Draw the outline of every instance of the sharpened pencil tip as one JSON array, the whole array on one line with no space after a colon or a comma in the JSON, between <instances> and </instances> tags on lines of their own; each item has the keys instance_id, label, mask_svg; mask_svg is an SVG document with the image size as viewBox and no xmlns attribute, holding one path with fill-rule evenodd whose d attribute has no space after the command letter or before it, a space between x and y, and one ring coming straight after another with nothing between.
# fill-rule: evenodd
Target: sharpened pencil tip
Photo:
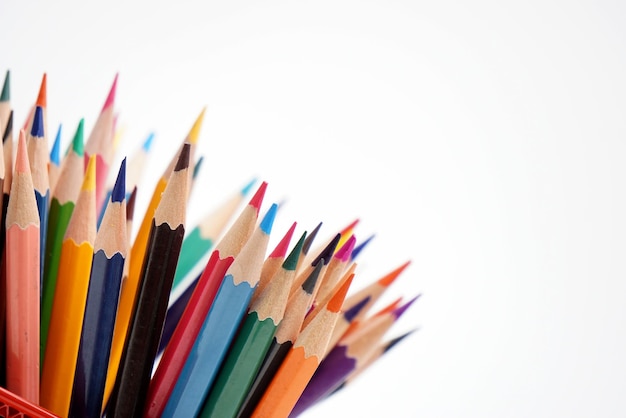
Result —
<instances>
[{"instance_id":1,"label":"sharpened pencil tip","mask_svg":"<svg viewBox=\"0 0 626 418\"><path fill-rule=\"evenodd\" d=\"M260 229L265 233L269 235L271 232L272 227L274 222L278 207L274 202L270 207L260 224Z\"/></svg>"},{"instance_id":2,"label":"sharpened pencil tip","mask_svg":"<svg viewBox=\"0 0 626 418\"><path fill-rule=\"evenodd\" d=\"M336 292L333 296L328 302L327 309L332 312L340 312L341 309L346 296L353 279L354 279L354 272L350 276Z\"/></svg>"},{"instance_id":3,"label":"sharpened pencil tip","mask_svg":"<svg viewBox=\"0 0 626 418\"><path fill-rule=\"evenodd\" d=\"M145 152L149 152L151 148L155 134L154 136L154 133L150 133L144 142L142 146L142 147Z\"/></svg>"},{"instance_id":4,"label":"sharpened pencil tip","mask_svg":"<svg viewBox=\"0 0 626 418\"><path fill-rule=\"evenodd\" d=\"M50 155L50 162L57 166L61 165L60 164L60 145L62 128L62 124L59 124L59 128L58 128L57 132Z\"/></svg>"},{"instance_id":5,"label":"sharpened pencil tip","mask_svg":"<svg viewBox=\"0 0 626 418\"><path fill-rule=\"evenodd\" d=\"M399 275L407 268L411 261L407 261L380 279L378 281L379 284L385 287L387 287L392 284Z\"/></svg>"},{"instance_id":6,"label":"sharpened pencil tip","mask_svg":"<svg viewBox=\"0 0 626 418\"><path fill-rule=\"evenodd\" d=\"M250 181L242 188L241 193L244 196L248 195L252 188L255 183L256 183L257 179L255 178L254 178Z\"/></svg>"},{"instance_id":7,"label":"sharpened pencil tip","mask_svg":"<svg viewBox=\"0 0 626 418\"><path fill-rule=\"evenodd\" d=\"M134 186L134 187L128 198L127 203L127 207L126 212L127 216L127 220L132 220L134 215L134 211L137 192L137 186Z\"/></svg>"},{"instance_id":8,"label":"sharpened pencil tip","mask_svg":"<svg viewBox=\"0 0 626 418\"><path fill-rule=\"evenodd\" d=\"M342 262L346 262L349 258L355 245L356 239L354 235L351 235L348 239L335 254L335 257L342 261Z\"/></svg>"},{"instance_id":9,"label":"sharpened pencil tip","mask_svg":"<svg viewBox=\"0 0 626 418\"><path fill-rule=\"evenodd\" d=\"M73 152L80 156L84 156L84 120L85 119L81 118L78 125L74 136L72 142L72 148Z\"/></svg>"},{"instance_id":10,"label":"sharpened pencil tip","mask_svg":"<svg viewBox=\"0 0 626 418\"><path fill-rule=\"evenodd\" d=\"M86 168L82 185L81 190L86 191L91 191L95 190L96 186L96 165L97 163L95 154L88 159L88 163Z\"/></svg>"},{"instance_id":11,"label":"sharpened pencil tip","mask_svg":"<svg viewBox=\"0 0 626 418\"><path fill-rule=\"evenodd\" d=\"M255 194L251 199L248 205L254 207L257 211L257 215L259 210L262 203L265 192L267 187L267 184L264 180L257 190Z\"/></svg>"},{"instance_id":12,"label":"sharpened pencil tip","mask_svg":"<svg viewBox=\"0 0 626 418\"><path fill-rule=\"evenodd\" d=\"M40 106L36 106L34 115L33 119L33 123L31 131L31 136L36 137L42 138L44 135L44 125L43 108Z\"/></svg>"},{"instance_id":13,"label":"sharpened pencil tip","mask_svg":"<svg viewBox=\"0 0 626 418\"><path fill-rule=\"evenodd\" d=\"M30 167L26 143L26 136L24 130L22 129L19 134L17 149L15 171L18 173L30 173Z\"/></svg>"},{"instance_id":14,"label":"sharpened pencil tip","mask_svg":"<svg viewBox=\"0 0 626 418\"><path fill-rule=\"evenodd\" d=\"M118 78L119 73L116 73L111 87L108 94L107 98L103 106L102 111L106 110L109 107L113 106L115 101L116 90Z\"/></svg>"},{"instance_id":15,"label":"sharpened pencil tip","mask_svg":"<svg viewBox=\"0 0 626 418\"><path fill-rule=\"evenodd\" d=\"M293 222L291 226L287 232L279 242L272 252L269 256L271 258L284 257L287 253L288 247L296 227L297 223Z\"/></svg>"},{"instance_id":16,"label":"sharpened pencil tip","mask_svg":"<svg viewBox=\"0 0 626 418\"><path fill-rule=\"evenodd\" d=\"M387 352L395 346L406 338L411 335L415 332L419 330L419 328L415 328L415 329L410 330L399 336L395 337L386 343L384 347L383 352Z\"/></svg>"},{"instance_id":17,"label":"sharpened pencil tip","mask_svg":"<svg viewBox=\"0 0 626 418\"><path fill-rule=\"evenodd\" d=\"M317 263L314 268L306 279L302 284L302 288L305 292L309 294L313 294L318 279L322 268L324 264L322 258L321 262Z\"/></svg>"},{"instance_id":18,"label":"sharpened pencil tip","mask_svg":"<svg viewBox=\"0 0 626 418\"><path fill-rule=\"evenodd\" d=\"M5 130L3 134L2 140L3 144L6 143L7 140L12 132L13 126L13 110L11 110L9 116L9 118L6 124Z\"/></svg>"},{"instance_id":19,"label":"sharpened pencil tip","mask_svg":"<svg viewBox=\"0 0 626 418\"><path fill-rule=\"evenodd\" d=\"M180 171L189 167L190 153L190 149L191 145L187 142L185 143L184 143L179 155L174 171Z\"/></svg>"},{"instance_id":20,"label":"sharpened pencil tip","mask_svg":"<svg viewBox=\"0 0 626 418\"><path fill-rule=\"evenodd\" d=\"M193 175L194 180L197 176L199 172L201 167L204 160L204 156L200 156L196 162L194 166Z\"/></svg>"},{"instance_id":21,"label":"sharpened pencil tip","mask_svg":"<svg viewBox=\"0 0 626 418\"><path fill-rule=\"evenodd\" d=\"M195 121L188 135L188 136L187 140L192 144L197 144L200 134L200 132L205 113L207 107L203 107L203 108L198 116Z\"/></svg>"},{"instance_id":22,"label":"sharpened pencil tip","mask_svg":"<svg viewBox=\"0 0 626 418\"><path fill-rule=\"evenodd\" d=\"M350 322L358 315L363 308L367 305L370 300L370 296L368 295L359 302L344 312L344 315L346 319Z\"/></svg>"},{"instance_id":23,"label":"sharpened pencil tip","mask_svg":"<svg viewBox=\"0 0 626 418\"><path fill-rule=\"evenodd\" d=\"M319 222L318 224L309 235L308 235L303 247L303 252L306 256L308 253L317 234L321 228L323 222Z\"/></svg>"},{"instance_id":24,"label":"sharpened pencil tip","mask_svg":"<svg viewBox=\"0 0 626 418\"><path fill-rule=\"evenodd\" d=\"M45 107L43 108L47 107L47 75L48 74L44 73L42 79L37 99L36 104L38 106Z\"/></svg>"},{"instance_id":25,"label":"sharpened pencil tip","mask_svg":"<svg viewBox=\"0 0 626 418\"><path fill-rule=\"evenodd\" d=\"M0 94L0 101L7 102L5 101L10 101L10 70L7 70L6 73L3 85L2 91Z\"/></svg>"},{"instance_id":26,"label":"sharpened pencil tip","mask_svg":"<svg viewBox=\"0 0 626 418\"><path fill-rule=\"evenodd\" d=\"M417 295L410 300L396 309L394 311L394 315L396 319L406 312L411 305L422 295L420 294Z\"/></svg>"},{"instance_id":27,"label":"sharpened pencil tip","mask_svg":"<svg viewBox=\"0 0 626 418\"><path fill-rule=\"evenodd\" d=\"M341 238L341 234L339 233L335 235L335 236L324 249L315 259L312 264L317 264L322 258L325 264L329 263L338 244Z\"/></svg>"},{"instance_id":28,"label":"sharpened pencil tip","mask_svg":"<svg viewBox=\"0 0 626 418\"><path fill-rule=\"evenodd\" d=\"M375 235L371 234L365 241L358 245L356 245L352 251L350 258L353 260L358 256L367 245L371 242Z\"/></svg>"},{"instance_id":29,"label":"sharpened pencil tip","mask_svg":"<svg viewBox=\"0 0 626 418\"><path fill-rule=\"evenodd\" d=\"M122 202L125 197L126 192L125 189L125 185L126 181L125 177L126 173L126 158L124 158L121 163L120 168L118 172L117 178L111 193L111 202Z\"/></svg>"},{"instance_id":30,"label":"sharpened pencil tip","mask_svg":"<svg viewBox=\"0 0 626 418\"><path fill-rule=\"evenodd\" d=\"M307 232L305 231L300 238L290 253L285 260L282 265L285 270L294 271L296 270L299 258L306 238Z\"/></svg>"}]
</instances>

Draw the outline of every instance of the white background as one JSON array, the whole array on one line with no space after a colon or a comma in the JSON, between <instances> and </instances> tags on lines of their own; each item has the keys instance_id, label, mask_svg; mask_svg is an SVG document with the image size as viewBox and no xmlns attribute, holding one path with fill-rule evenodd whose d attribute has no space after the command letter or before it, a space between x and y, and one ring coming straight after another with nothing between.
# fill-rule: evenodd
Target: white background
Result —
<instances>
[{"instance_id":1,"label":"white background","mask_svg":"<svg viewBox=\"0 0 626 418\"><path fill-rule=\"evenodd\" d=\"M62 122L64 147L69 141L81 116L90 130L116 73L119 77L116 105L124 135L117 160L138 148L151 130L157 134L137 211L202 108L207 108L198 151L206 157L189 210L189 224L253 177L269 182L264 208L274 201L286 201L273 228L272 246L294 220L300 233L324 222L319 236L329 236L358 217L357 239L376 236L360 257L354 288L376 279L407 260L412 261L383 300L423 295L398 323L391 334L420 328L345 392L318 406L307 416L413 417L626 417L626 319L624 166L626 123L626 52L625 5L618 1L437 1L359 1L109 2L1 2L0 7L0 72L12 70L12 102L19 127L37 94L42 74L47 72L50 136Z\"/></svg>"}]
</instances>

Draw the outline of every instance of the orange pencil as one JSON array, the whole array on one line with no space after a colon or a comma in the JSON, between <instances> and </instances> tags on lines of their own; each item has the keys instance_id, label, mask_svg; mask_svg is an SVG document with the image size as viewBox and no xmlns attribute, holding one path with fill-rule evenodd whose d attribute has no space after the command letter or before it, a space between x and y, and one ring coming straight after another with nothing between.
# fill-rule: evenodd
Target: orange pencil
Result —
<instances>
[{"instance_id":1,"label":"orange pencil","mask_svg":"<svg viewBox=\"0 0 626 418\"><path fill-rule=\"evenodd\" d=\"M24 130L28 133L32 130L34 120L34 116L36 107L41 107L43 112L43 122L44 130L47 134L48 130L47 117L47 75L45 72L42 77L38 94L36 101L30 111L26 122L24 126ZM29 140L27 136L27 145Z\"/></svg>"},{"instance_id":2,"label":"orange pencil","mask_svg":"<svg viewBox=\"0 0 626 418\"><path fill-rule=\"evenodd\" d=\"M12 392L35 404L39 404L39 366L40 362L39 347L40 293L40 222L28 158L25 134L22 129L19 138L15 170L12 182L11 193L8 205L6 223L7 227L6 234L7 291L6 298L7 319L6 330L7 357L6 374L6 387Z\"/></svg>"},{"instance_id":3,"label":"orange pencil","mask_svg":"<svg viewBox=\"0 0 626 418\"><path fill-rule=\"evenodd\" d=\"M283 418L288 417L320 363L327 347L329 337L340 314L341 307L353 278L349 278L323 309L300 333L252 414L252 418Z\"/></svg>"},{"instance_id":4,"label":"orange pencil","mask_svg":"<svg viewBox=\"0 0 626 418\"><path fill-rule=\"evenodd\" d=\"M85 304L89 282L96 234L95 194L96 156L91 156L89 161L76 205L69 222L62 245L56 287L54 292L47 343L45 349L41 380L41 405L59 415L64 416L68 414L81 333Z\"/></svg>"}]
</instances>

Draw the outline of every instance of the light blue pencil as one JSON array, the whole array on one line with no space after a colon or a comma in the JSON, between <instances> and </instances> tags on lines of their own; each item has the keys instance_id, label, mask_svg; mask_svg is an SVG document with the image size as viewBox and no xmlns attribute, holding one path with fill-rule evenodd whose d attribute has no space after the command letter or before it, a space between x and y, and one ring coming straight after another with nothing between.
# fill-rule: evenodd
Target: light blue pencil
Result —
<instances>
[{"instance_id":1,"label":"light blue pencil","mask_svg":"<svg viewBox=\"0 0 626 418\"><path fill-rule=\"evenodd\" d=\"M252 236L245 245L227 272L184 365L164 410L162 417L190 417L198 414L214 380L242 319L247 310L250 299L259 280L270 233L278 206L274 203L270 208Z\"/></svg>"}]
</instances>

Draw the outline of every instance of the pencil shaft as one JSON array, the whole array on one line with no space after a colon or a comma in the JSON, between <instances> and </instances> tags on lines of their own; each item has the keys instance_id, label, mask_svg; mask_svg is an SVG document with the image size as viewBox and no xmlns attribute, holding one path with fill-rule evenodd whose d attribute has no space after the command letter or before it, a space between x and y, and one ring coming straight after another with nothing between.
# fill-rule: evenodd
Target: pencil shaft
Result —
<instances>
[{"instance_id":1,"label":"pencil shaft","mask_svg":"<svg viewBox=\"0 0 626 418\"><path fill-rule=\"evenodd\" d=\"M70 238L63 243L61 266L59 270L58 290L55 294L51 313L50 326L51 336L44 355L41 382L41 405L57 414L64 416L68 413L82 325L93 252L93 244L85 242L77 244Z\"/></svg>"},{"instance_id":2,"label":"pencil shaft","mask_svg":"<svg viewBox=\"0 0 626 418\"><path fill-rule=\"evenodd\" d=\"M227 275L224 280L214 300L210 311L205 320L171 394L164 411L163 417L184 416L195 416L199 412L201 407L220 366L248 303L253 289L245 282L235 286L232 275Z\"/></svg>"},{"instance_id":3,"label":"pencil shaft","mask_svg":"<svg viewBox=\"0 0 626 418\"><path fill-rule=\"evenodd\" d=\"M18 225L11 225L7 230L7 239L8 245L6 249L7 275L7 330L6 342L7 358L7 389L29 401L38 404L39 400L40 355L39 350L40 299L39 226L29 225L23 229Z\"/></svg>"},{"instance_id":4,"label":"pencil shaft","mask_svg":"<svg viewBox=\"0 0 626 418\"><path fill-rule=\"evenodd\" d=\"M200 412L200 417L218 417L222 418L235 417L262 362L265 354L271 342L277 326L271 318L260 320L256 312L251 312L246 317L238 333L239 337L235 340L230 348L214 384Z\"/></svg>"},{"instance_id":5,"label":"pencil shaft","mask_svg":"<svg viewBox=\"0 0 626 418\"><path fill-rule=\"evenodd\" d=\"M233 261L233 257L227 257L221 259L218 251L214 251L211 256L190 298L186 308L182 313L179 324L173 332L169 343L165 348L150 384L147 398L145 416L157 418L161 416L182 369L205 319L225 274Z\"/></svg>"},{"instance_id":6,"label":"pencil shaft","mask_svg":"<svg viewBox=\"0 0 626 418\"><path fill-rule=\"evenodd\" d=\"M99 417L101 410L108 362L124 262L124 257L119 253L115 253L109 258L104 251L100 250L93 254L92 269L85 307L85 311L74 377L69 416L76 417Z\"/></svg>"},{"instance_id":7,"label":"pencil shaft","mask_svg":"<svg viewBox=\"0 0 626 418\"><path fill-rule=\"evenodd\" d=\"M135 309L130 326L115 385L107 412L110 417L137 417L143 412L153 366L157 352L176 266L184 235L184 225L179 225L173 230L167 222L156 226L153 221L152 232L149 241L151 245L147 253L142 271Z\"/></svg>"},{"instance_id":8,"label":"pencil shaft","mask_svg":"<svg viewBox=\"0 0 626 418\"><path fill-rule=\"evenodd\" d=\"M241 403L239 410L236 416L240 418L250 417L261 398L287 355L290 351L293 345L293 341L288 341L280 343L274 338L273 338L268 349L261 365L254 380L250 386L244 399Z\"/></svg>"},{"instance_id":9,"label":"pencil shaft","mask_svg":"<svg viewBox=\"0 0 626 418\"><path fill-rule=\"evenodd\" d=\"M41 342L40 340L42 360L45 353L45 349L47 341L53 302L57 281L63 239L73 211L75 206L74 202L69 202L62 204L56 199L53 198L50 205L48 229L44 263L44 277L42 291L41 320Z\"/></svg>"}]
</instances>

